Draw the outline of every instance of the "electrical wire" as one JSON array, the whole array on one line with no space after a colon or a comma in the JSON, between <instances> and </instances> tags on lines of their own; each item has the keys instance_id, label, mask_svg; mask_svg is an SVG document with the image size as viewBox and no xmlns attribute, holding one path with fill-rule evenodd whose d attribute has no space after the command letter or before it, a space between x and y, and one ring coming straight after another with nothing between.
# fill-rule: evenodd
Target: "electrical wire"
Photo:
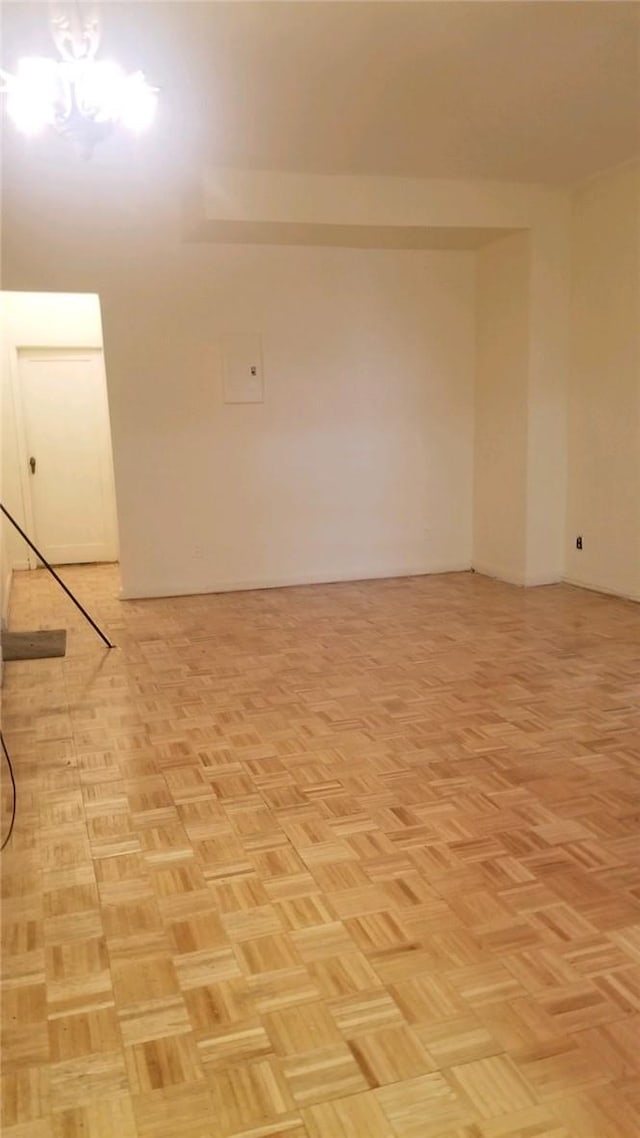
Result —
<instances>
[{"instance_id":1,"label":"electrical wire","mask_svg":"<svg viewBox=\"0 0 640 1138\"><path fill-rule=\"evenodd\" d=\"M7 834L0 847L0 853L5 849L8 844L12 834L16 818L17 798L17 791L13 768L10 756L5 743L4 738L0 731L0 740L9 771L13 792L11 819Z\"/></svg>"}]
</instances>

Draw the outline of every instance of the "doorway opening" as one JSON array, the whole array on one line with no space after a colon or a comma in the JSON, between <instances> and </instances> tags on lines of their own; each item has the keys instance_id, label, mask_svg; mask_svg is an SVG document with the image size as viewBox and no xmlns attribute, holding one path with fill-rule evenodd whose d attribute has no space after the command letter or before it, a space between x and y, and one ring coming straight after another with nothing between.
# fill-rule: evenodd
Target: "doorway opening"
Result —
<instances>
[{"instance_id":1,"label":"doorway opening","mask_svg":"<svg viewBox=\"0 0 640 1138\"><path fill-rule=\"evenodd\" d=\"M118 561L119 543L110 422L100 304L97 294L2 293L3 329L3 402L2 427L3 455L2 486L4 501L44 556L53 566ZM41 563L21 540L5 534L11 553L11 569L34 569Z\"/></svg>"}]
</instances>

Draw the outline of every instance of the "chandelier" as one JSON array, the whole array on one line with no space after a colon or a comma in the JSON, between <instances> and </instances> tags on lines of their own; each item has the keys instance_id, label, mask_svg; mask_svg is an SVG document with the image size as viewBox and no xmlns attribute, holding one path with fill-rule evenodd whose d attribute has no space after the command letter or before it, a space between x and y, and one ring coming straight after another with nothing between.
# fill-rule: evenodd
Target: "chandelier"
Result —
<instances>
[{"instance_id":1,"label":"chandelier","mask_svg":"<svg viewBox=\"0 0 640 1138\"><path fill-rule=\"evenodd\" d=\"M108 136L118 124L138 134L149 127L155 115L158 89L149 86L141 70L127 75L117 63L96 58L100 40L100 21L96 11L86 12L77 4L54 7L51 18L51 33L60 58L33 56L20 59L14 75L0 68L1 92L6 95L6 111L17 129L29 136L39 134L48 126L77 142L83 154L88 157L96 143Z\"/></svg>"}]
</instances>

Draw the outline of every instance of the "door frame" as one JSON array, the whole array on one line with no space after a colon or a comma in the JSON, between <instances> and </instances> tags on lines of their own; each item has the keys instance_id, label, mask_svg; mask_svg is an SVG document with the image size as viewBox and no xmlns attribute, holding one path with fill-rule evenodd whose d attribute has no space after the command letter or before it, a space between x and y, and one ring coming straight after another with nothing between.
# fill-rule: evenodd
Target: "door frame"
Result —
<instances>
[{"instance_id":1,"label":"door frame","mask_svg":"<svg viewBox=\"0 0 640 1138\"><path fill-rule=\"evenodd\" d=\"M30 477L27 471L28 463L28 451L25 408L20 377L20 354L32 352L42 354L89 353L100 358L103 381L103 397L106 420L110 461L109 479L111 484L114 518L113 517L116 554L119 558L119 528L113 464L113 454L104 351L103 346L76 344L72 345L58 344L47 345L23 343L13 343L10 348L9 369L9 384L12 396L15 422L15 433L19 467L19 482L22 501L25 530L31 538L37 544ZM27 545L26 556L26 567L30 570L38 568L40 563Z\"/></svg>"}]
</instances>

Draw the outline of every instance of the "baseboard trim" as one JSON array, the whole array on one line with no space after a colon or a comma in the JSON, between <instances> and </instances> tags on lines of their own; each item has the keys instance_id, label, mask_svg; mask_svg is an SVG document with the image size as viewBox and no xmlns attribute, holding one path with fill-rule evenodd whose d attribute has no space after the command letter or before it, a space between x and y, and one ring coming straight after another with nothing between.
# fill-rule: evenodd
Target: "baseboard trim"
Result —
<instances>
[{"instance_id":1,"label":"baseboard trim","mask_svg":"<svg viewBox=\"0 0 640 1138\"><path fill-rule=\"evenodd\" d=\"M574 577L566 577L562 579L566 584L589 591L609 596L613 596L638 603L640 602L640 593L634 593L626 592L618 588L595 583Z\"/></svg>"},{"instance_id":2,"label":"baseboard trim","mask_svg":"<svg viewBox=\"0 0 640 1138\"><path fill-rule=\"evenodd\" d=\"M529 575L525 578L524 587L545 587L562 583L562 576L560 572L535 575Z\"/></svg>"},{"instance_id":3,"label":"baseboard trim","mask_svg":"<svg viewBox=\"0 0 640 1138\"><path fill-rule=\"evenodd\" d=\"M473 567L475 572L488 577L500 580L500 581L520 587L540 587L560 583L563 577L558 573L552 573L533 575L526 575L516 571L512 571L489 563L475 561Z\"/></svg>"},{"instance_id":4,"label":"baseboard trim","mask_svg":"<svg viewBox=\"0 0 640 1138\"><path fill-rule=\"evenodd\" d=\"M123 586L120 591L120 598L124 600L150 599L177 596L203 595L237 591L255 591L265 589L375 580L379 580L467 572L472 569L476 573L521 588L541 587L562 583L605 595L609 595L640 603L640 595L577 578L551 574L526 577L483 562L476 562L472 565L465 563L390 569L376 572L356 571L339 574L315 574L234 581L216 581L206 585L188 585L166 582L151 587L131 585Z\"/></svg>"},{"instance_id":5,"label":"baseboard trim","mask_svg":"<svg viewBox=\"0 0 640 1138\"><path fill-rule=\"evenodd\" d=\"M525 583L523 575L500 566L491 563L480 561L473 561L473 570L478 574L499 580L506 583L523 587Z\"/></svg>"},{"instance_id":6,"label":"baseboard trim","mask_svg":"<svg viewBox=\"0 0 640 1138\"><path fill-rule=\"evenodd\" d=\"M318 573L298 576L271 578L261 578L237 581L217 581L204 585L188 585L165 582L151 587L132 584L123 585L119 597L124 600L148 599L177 596L202 595L238 591L250 591L266 589L362 581L436 575L448 573L470 572L471 564L467 561L460 563L412 567L392 568L374 572L361 570L342 573Z\"/></svg>"}]
</instances>

